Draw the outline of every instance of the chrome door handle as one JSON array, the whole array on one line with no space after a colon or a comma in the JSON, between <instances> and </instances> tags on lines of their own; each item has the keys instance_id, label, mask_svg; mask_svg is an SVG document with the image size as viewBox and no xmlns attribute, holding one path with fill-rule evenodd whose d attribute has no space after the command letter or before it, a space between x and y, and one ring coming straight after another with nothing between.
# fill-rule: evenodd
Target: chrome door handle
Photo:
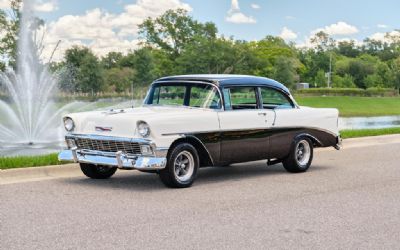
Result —
<instances>
[{"instance_id":1,"label":"chrome door handle","mask_svg":"<svg viewBox=\"0 0 400 250\"><path fill-rule=\"evenodd\" d=\"M260 116L266 116L267 114L268 113L261 112L257 114Z\"/></svg>"}]
</instances>

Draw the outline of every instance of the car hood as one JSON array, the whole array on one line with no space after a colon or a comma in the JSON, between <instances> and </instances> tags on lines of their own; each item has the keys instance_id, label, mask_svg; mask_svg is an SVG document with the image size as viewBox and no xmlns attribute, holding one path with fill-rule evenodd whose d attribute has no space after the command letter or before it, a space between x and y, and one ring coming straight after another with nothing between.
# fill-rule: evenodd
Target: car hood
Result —
<instances>
[{"instance_id":1,"label":"car hood","mask_svg":"<svg viewBox=\"0 0 400 250\"><path fill-rule=\"evenodd\" d=\"M143 121L149 124L151 128L156 127L170 128L171 129L175 127L181 122L192 117L198 117L205 113L215 113L213 110L185 107L153 106L144 106L142 107L125 109L121 110L97 111L77 113L66 115L66 117L70 117L74 120L75 126L74 133L81 134L88 134L124 137L138 137L136 130L137 122Z\"/></svg>"}]
</instances>

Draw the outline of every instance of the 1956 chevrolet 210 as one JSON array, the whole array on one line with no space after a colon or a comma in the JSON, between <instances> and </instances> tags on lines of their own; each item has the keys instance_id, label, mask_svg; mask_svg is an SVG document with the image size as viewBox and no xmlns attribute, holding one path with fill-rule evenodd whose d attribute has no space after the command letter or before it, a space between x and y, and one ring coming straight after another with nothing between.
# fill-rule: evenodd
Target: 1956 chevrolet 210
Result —
<instances>
[{"instance_id":1,"label":"1956 chevrolet 210","mask_svg":"<svg viewBox=\"0 0 400 250\"><path fill-rule=\"evenodd\" d=\"M269 165L282 163L286 170L293 173L304 172L309 168L313 158L313 149L317 147L334 147L339 150L341 141L338 129L338 109L320 109L298 106L287 88L278 82L267 78L237 75L185 75L160 78L152 84L142 107L121 110L99 111L69 114L63 118L67 134L65 139L68 149L60 152L59 160L79 162L81 169L86 176L96 179L110 178L118 169L136 169L141 171L158 173L163 183L170 187L187 187L192 184L200 167L207 166L222 166L231 164L265 159Z\"/></svg>"}]
</instances>

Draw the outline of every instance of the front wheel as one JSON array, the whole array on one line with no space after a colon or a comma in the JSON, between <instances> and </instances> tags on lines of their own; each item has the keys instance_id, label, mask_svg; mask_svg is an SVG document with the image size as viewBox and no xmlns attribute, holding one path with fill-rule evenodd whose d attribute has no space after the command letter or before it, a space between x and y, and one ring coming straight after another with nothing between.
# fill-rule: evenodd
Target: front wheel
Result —
<instances>
[{"instance_id":1,"label":"front wheel","mask_svg":"<svg viewBox=\"0 0 400 250\"><path fill-rule=\"evenodd\" d=\"M80 167L82 172L88 177L94 179L106 179L111 177L115 173L117 169L116 167L112 167L96 165L83 163L80 163Z\"/></svg>"},{"instance_id":2,"label":"front wheel","mask_svg":"<svg viewBox=\"0 0 400 250\"><path fill-rule=\"evenodd\" d=\"M294 173L304 172L307 171L311 164L313 157L313 145L310 139L306 137L301 137L294 140L289 156L285 159L283 161L283 165L285 169L289 172Z\"/></svg>"},{"instance_id":3,"label":"front wheel","mask_svg":"<svg viewBox=\"0 0 400 250\"><path fill-rule=\"evenodd\" d=\"M170 187L179 188L183 188L190 187L194 181L199 167L199 159L197 151L191 144L185 143L181 143L174 147L169 155L167 160L168 160L166 168L160 171L159 174L161 180L166 186Z\"/></svg>"}]
</instances>

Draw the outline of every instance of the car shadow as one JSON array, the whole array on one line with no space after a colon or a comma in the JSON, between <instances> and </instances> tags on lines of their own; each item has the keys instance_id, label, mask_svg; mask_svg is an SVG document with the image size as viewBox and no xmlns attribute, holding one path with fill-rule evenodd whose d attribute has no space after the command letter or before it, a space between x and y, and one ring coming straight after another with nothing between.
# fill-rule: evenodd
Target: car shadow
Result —
<instances>
[{"instance_id":1,"label":"car shadow","mask_svg":"<svg viewBox=\"0 0 400 250\"><path fill-rule=\"evenodd\" d=\"M229 166L221 166L202 168L199 171L194 186L206 185L212 183L221 183L235 181L241 181L262 176L289 175L280 163L272 166L267 166L265 162L252 162L254 163L236 164ZM159 179L157 174L144 173L137 171L118 171L112 178L104 180L96 180L87 178L84 176L76 178L59 179L58 181L70 184L92 187L92 188L111 189L125 189L149 192L160 190L165 190L165 187ZM323 167L316 165L318 166L313 166L308 170L311 172L327 169L327 167Z\"/></svg>"}]
</instances>

